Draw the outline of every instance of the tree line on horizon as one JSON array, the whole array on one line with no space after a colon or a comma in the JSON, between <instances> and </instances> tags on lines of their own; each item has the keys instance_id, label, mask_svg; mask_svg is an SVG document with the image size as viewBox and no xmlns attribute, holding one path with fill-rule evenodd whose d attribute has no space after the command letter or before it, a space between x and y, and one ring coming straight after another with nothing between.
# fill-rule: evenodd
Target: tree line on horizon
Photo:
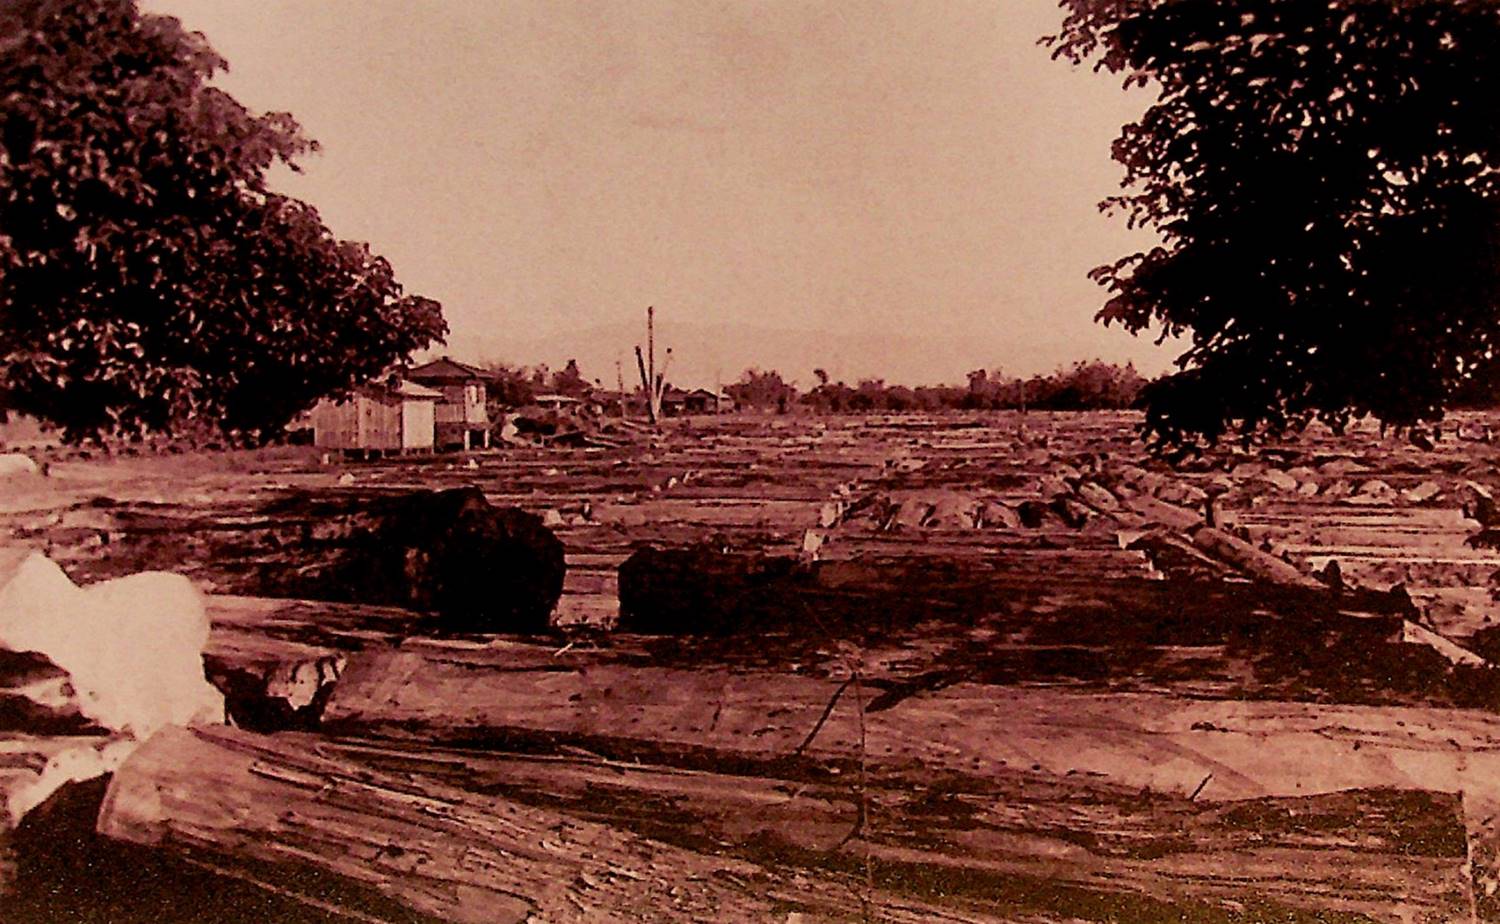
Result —
<instances>
[{"instance_id":1,"label":"tree line on horizon","mask_svg":"<svg viewBox=\"0 0 1500 924\"><path fill-rule=\"evenodd\" d=\"M909 386L876 378L859 379L854 385L832 380L824 369L814 369L815 386L804 391L777 371L748 367L737 381L722 389L740 408L785 412L798 408L827 413L1029 409L1071 411L1123 409L1135 406L1148 381L1130 362L1122 366L1097 359L1077 362L1049 373L1020 377L993 370L977 369L968 374L966 384ZM587 380L573 359L561 370L551 370L544 363L531 366L502 362L480 364L490 377L490 398L498 407L515 408L533 404L539 395L554 394L583 399L606 392L599 380Z\"/></svg>"}]
</instances>

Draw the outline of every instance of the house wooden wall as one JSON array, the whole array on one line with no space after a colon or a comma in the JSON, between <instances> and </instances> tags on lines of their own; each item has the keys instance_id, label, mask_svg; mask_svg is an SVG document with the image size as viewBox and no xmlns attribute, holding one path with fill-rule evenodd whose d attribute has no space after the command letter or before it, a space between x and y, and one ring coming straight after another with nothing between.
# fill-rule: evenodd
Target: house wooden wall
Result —
<instances>
[{"instance_id":1,"label":"house wooden wall","mask_svg":"<svg viewBox=\"0 0 1500 924\"><path fill-rule=\"evenodd\" d=\"M486 405L486 390L483 383L468 383L443 385L440 389L444 397L437 407L436 422L440 424L459 424L476 429L488 428L489 423Z\"/></svg>"},{"instance_id":2,"label":"house wooden wall","mask_svg":"<svg viewBox=\"0 0 1500 924\"><path fill-rule=\"evenodd\" d=\"M432 400L414 400L409 398L403 402L403 449L415 449L432 450L435 445L435 414L436 402Z\"/></svg>"},{"instance_id":3,"label":"house wooden wall","mask_svg":"<svg viewBox=\"0 0 1500 924\"><path fill-rule=\"evenodd\" d=\"M324 399L312 411L315 446L328 449L393 451L407 449L433 449L435 436L434 401L430 399L415 399L390 392L362 391L340 404Z\"/></svg>"}]
</instances>

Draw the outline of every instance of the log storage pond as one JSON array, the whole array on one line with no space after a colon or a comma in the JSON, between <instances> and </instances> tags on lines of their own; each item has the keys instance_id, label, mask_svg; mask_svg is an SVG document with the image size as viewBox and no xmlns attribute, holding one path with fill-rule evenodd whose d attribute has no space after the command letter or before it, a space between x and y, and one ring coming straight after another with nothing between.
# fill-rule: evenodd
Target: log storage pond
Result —
<instances>
[{"instance_id":1,"label":"log storage pond","mask_svg":"<svg viewBox=\"0 0 1500 924\"><path fill-rule=\"evenodd\" d=\"M1500 540L1500 474L1484 417L1459 417L1429 449L1360 426L1340 437L1321 430L1248 452L1229 448L1175 468L1145 456L1130 413L848 416L740 415L679 420L615 445L515 448L358 461L306 449L56 460L0 481L0 914L7 921L366 921L1435 922L1500 920ZM5 642L7 627L50 607L80 621L50 651ZM187 611L203 631L159 635L170 612Z\"/></svg>"}]
</instances>

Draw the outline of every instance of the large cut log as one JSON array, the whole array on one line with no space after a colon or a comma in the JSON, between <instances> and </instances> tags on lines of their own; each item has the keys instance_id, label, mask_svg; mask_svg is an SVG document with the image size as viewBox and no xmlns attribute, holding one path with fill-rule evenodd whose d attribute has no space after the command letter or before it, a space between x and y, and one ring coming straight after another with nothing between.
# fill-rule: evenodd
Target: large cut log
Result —
<instances>
[{"instance_id":1,"label":"large cut log","mask_svg":"<svg viewBox=\"0 0 1500 924\"><path fill-rule=\"evenodd\" d=\"M953 890L933 900L960 906L978 899L998 914L1029 920L1055 915L1073 920L1300 920L1329 914L1362 915L1373 921L1447 920L1466 910L1462 887L1466 821L1456 795L1392 790L1353 790L1324 795L1214 803L1158 794L1145 800L1139 791L1081 777L1053 779L1013 769L958 784L927 773L831 776L788 762L760 766L739 762L736 771L695 771L571 752L557 755L438 748L423 742L340 741L307 742L323 756L560 810L701 852L727 853L778 868L797 867L813 875L867 865L875 889L886 894L913 890L913 883L951 883Z\"/></svg>"},{"instance_id":2,"label":"large cut log","mask_svg":"<svg viewBox=\"0 0 1500 924\"><path fill-rule=\"evenodd\" d=\"M332 890L343 913L383 921L391 917L380 899L449 921L690 919L763 920L792 910L851 918L864 902L876 920L1191 921L1316 921L1331 913L1373 921L1448 920L1460 909L1464 829L1454 797L1375 791L1220 805L1139 793L1086 780L1051 780L1018 771L1004 771L985 783L873 776L867 781L699 772L586 757L487 753L286 735L263 738L229 730L173 730L158 737L120 770L107 795L99 827L106 836L163 849L324 909Z\"/></svg>"},{"instance_id":3,"label":"large cut log","mask_svg":"<svg viewBox=\"0 0 1500 924\"><path fill-rule=\"evenodd\" d=\"M1133 494L1126 497L1123 502L1128 511L1141 518L1146 522L1168 527L1183 532L1189 531L1205 523L1203 515L1192 510L1154 498L1147 494Z\"/></svg>"},{"instance_id":4,"label":"large cut log","mask_svg":"<svg viewBox=\"0 0 1500 924\"><path fill-rule=\"evenodd\" d=\"M318 891L329 879L344 886L345 903L360 890L440 920L471 924L508 922L642 920L679 921L784 919L789 912L848 918L857 914L862 900L853 876L830 873L816 879L769 870L751 862L684 849L553 810L443 785L420 773L394 773L319 755L316 739L290 735L262 736L227 728L165 729L142 746L116 773L100 810L99 831L107 837L179 852L222 871L276 887L279 892L319 905ZM998 921L982 911L942 910L895 897L865 894L880 904L882 920L905 921ZM341 909L376 920L391 920L374 900Z\"/></svg>"},{"instance_id":5,"label":"large cut log","mask_svg":"<svg viewBox=\"0 0 1500 924\"><path fill-rule=\"evenodd\" d=\"M436 492L415 492L367 503L363 510L313 526L310 533L322 530L332 546L327 561L290 577L283 589L296 596L339 600L341 593L354 601L403 606L439 614L446 628L470 631L544 632L564 585L565 561L563 545L537 516L515 508L493 508L476 487Z\"/></svg>"},{"instance_id":6,"label":"large cut log","mask_svg":"<svg viewBox=\"0 0 1500 924\"><path fill-rule=\"evenodd\" d=\"M63 562L76 576L91 580L156 568L183 573L214 592L400 606L437 615L445 628L463 631L541 632L547 630L549 617L561 593L566 568L563 544L538 516L516 508L492 506L477 487L439 491L291 494L203 511L180 508L146 508L106 502L68 512L88 517L86 533L94 542L69 549L62 542Z\"/></svg>"},{"instance_id":7,"label":"large cut log","mask_svg":"<svg viewBox=\"0 0 1500 924\"><path fill-rule=\"evenodd\" d=\"M1292 564L1262 551L1242 540L1214 527L1200 526L1190 533L1193 543L1201 549L1229 563L1254 578L1278 585L1316 590L1327 589L1326 585L1310 575L1305 574Z\"/></svg>"},{"instance_id":8,"label":"large cut log","mask_svg":"<svg viewBox=\"0 0 1500 924\"><path fill-rule=\"evenodd\" d=\"M986 612L978 603L994 588L994 566L988 561L978 564L937 560L831 561L803 563L789 557L725 551L702 545L676 549L640 548L619 566L620 631L648 634L709 635L794 631L825 634L833 630L858 634L895 629L938 614L974 620Z\"/></svg>"},{"instance_id":9,"label":"large cut log","mask_svg":"<svg viewBox=\"0 0 1500 924\"><path fill-rule=\"evenodd\" d=\"M1499 741L1487 714L1452 710L1331 707L1310 704L1192 701L1166 696L1095 696L960 683L867 702L862 736L855 692L835 676L698 666L673 668L638 663L637 652L554 651L506 643L462 648L424 642L401 654L367 653L354 658L326 717L334 731L393 736L477 789L502 788L517 799L525 789L616 821L638 805L650 810L628 822L659 837L675 824L726 844L744 843L746 827L807 862L837 860L834 837L854 792L838 784L868 770L871 832L854 847L868 849L877 870L892 877L899 846L878 832L905 829L921 847L903 859L913 871L945 863L972 880L997 871L1084 888L1135 883L1143 895L1245 898L1229 880L1253 878L1260 897L1323 909L1360 907L1375 921L1410 914L1410 902L1431 903L1428 920L1444 920L1456 906L1463 837L1454 830L1450 797L1440 848L1423 874L1368 855L1347 863L1332 854L1295 858L1281 847L1253 856L1218 857L1202 839L1179 856L1144 831L1134 848L1164 880L1135 879L1140 870L1095 854L1099 831L1072 830L1036 799L996 790L1019 769L1052 780L1076 780L1138 794L1137 820L1144 822L1154 806L1207 801L1241 822L1246 843L1262 844L1275 818L1333 818L1314 804L1241 804L1232 800L1328 795L1360 789L1409 791L1395 799L1428 799L1420 793L1465 793L1465 807L1500 767L1485 755ZM910 819L899 794L927 791L970 794L983 806L1008 806L1004 833L987 832L980 814L964 818L958 832ZM579 747L629 763L568 771L433 752L432 741L550 750L563 761ZM783 814L755 802L756 785L728 786L722 768L733 766L739 775L773 779L791 803ZM690 785L637 776L640 760L689 771ZM1029 851L1066 860L1044 871L1017 858ZM1352 829L1328 829L1329 842L1373 844ZM1339 817L1386 812L1369 804L1333 812ZM1381 882L1403 884L1396 895L1382 891ZM1371 878L1344 879L1351 867ZM1331 863L1326 874L1313 872L1319 860ZM1293 918L1253 913L1248 920ZM1089 805L1110 803L1095 791ZM963 857L946 854L961 843Z\"/></svg>"},{"instance_id":10,"label":"large cut log","mask_svg":"<svg viewBox=\"0 0 1500 924\"><path fill-rule=\"evenodd\" d=\"M619 630L653 634L714 634L802 625L811 621L806 607L798 604L800 590L812 584L793 558L728 552L704 546L679 549L640 548L618 567L618 582L620 601Z\"/></svg>"},{"instance_id":11,"label":"large cut log","mask_svg":"<svg viewBox=\"0 0 1500 924\"><path fill-rule=\"evenodd\" d=\"M202 661L209 681L224 694L228 716L235 725L259 732L314 726L349 653L370 646L384 647L398 642L413 629L414 614L399 608L267 598L209 595L205 600L212 627Z\"/></svg>"},{"instance_id":12,"label":"large cut log","mask_svg":"<svg viewBox=\"0 0 1500 924\"><path fill-rule=\"evenodd\" d=\"M723 666L657 666L626 653L571 651L561 655L539 646L504 644L461 648L428 643L394 651L370 651L353 656L323 716L330 732L473 745L567 743L623 758L638 758L700 769L719 767L727 757L770 762L800 755L852 773L859 763L895 770L917 768L982 777L1021 766L1058 775L1087 774L1139 789L1223 799L1297 795L1382 787L1450 792L1489 792L1500 778L1500 733L1488 711L1421 707L1375 707L1268 701L1200 700L1161 694L1097 694L968 682L960 675L886 688L868 699L863 720L839 662L804 665L797 673Z\"/></svg>"},{"instance_id":13,"label":"large cut log","mask_svg":"<svg viewBox=\"0 0 1500 924\"><path fill-rule=\"evenodd\" d=\"M694 546L674 549L640 548L619 566L620 631L647 634L716 635L798 631L806 634L860 636L889 632L940 616L960 624L974 624L1006 611L1017 597L1017 587L1056 584L1058 571L1092 581L1115 576L1128 593L1149 576L1145 555L1112 547L1075 552L1046 549L986 549L969 556L929 554L926 548L879 550L881 554L801 563L793 558ZM838 551L859 544L840 539Z\"/></svg>"}]
</instances>

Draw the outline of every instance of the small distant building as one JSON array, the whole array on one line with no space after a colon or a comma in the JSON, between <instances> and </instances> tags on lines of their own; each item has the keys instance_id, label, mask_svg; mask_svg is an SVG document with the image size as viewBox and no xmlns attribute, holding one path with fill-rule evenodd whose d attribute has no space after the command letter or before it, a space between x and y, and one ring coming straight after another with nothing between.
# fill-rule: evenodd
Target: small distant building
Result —
<instances>
[{"instance_id":1,"label":"small distant building","mask_svg":"<svg viewBox=\"0 0 1500 924\"><path fill-rule=\"evenodd\" d=\"M630 417L645 417L647 413L647 406L643 393L637 392L597 389L590 393L587 403L604 416L618 417L622 415Z\"/></svg>"},{"instance_id":2,"label":"small distant building","mask_svg":"<svg viewBox=\"0 0 1500 924\"><path fill-rule=\"evenodd\" d=\"M489 446L491 424L486 405L489 376L482 370L446 357L410 369L407 375L408 380L441 392L441 398L436 407L436 442L439 448L460 448L465 450Z\"/></svg>"},{"instance_id":3,"label":"small distant building","mask_svg":"<svg viewBox=\"0 0 1500 924\"><path fill-rule=\"evenodd\" d=\"M442 396L438 391L410 382L389 383L362 387L340 403L324 398L311 412L314 446L325 449L382 453L412 451L430 451L434 450L436 408Z\"/></svg>"},{"instance_id":4,"label":"small distant building","mask_svg":"<svg viewBox=\"0 0 1500 924\"><path fill-rule=\"evenodd\" d=\"M584 403L581 399L567 395L557 394L543 394L534 396L532 403L545 410L560 411L570 408L577 408Z\"/></svg>"},{"instance_id":5,"label":"small distant building","mask_svg":"<svg viewBox=\"0 0 1500 924\"><path fill-rule=\"evenodd\" d=\"M662 396L662 408L664 416L679 416L713 414L719 413L721 404L720 396L714 392L707 389L699 388L688 391L679 389L669 388Z\"/></svg>"}]
</instances>

